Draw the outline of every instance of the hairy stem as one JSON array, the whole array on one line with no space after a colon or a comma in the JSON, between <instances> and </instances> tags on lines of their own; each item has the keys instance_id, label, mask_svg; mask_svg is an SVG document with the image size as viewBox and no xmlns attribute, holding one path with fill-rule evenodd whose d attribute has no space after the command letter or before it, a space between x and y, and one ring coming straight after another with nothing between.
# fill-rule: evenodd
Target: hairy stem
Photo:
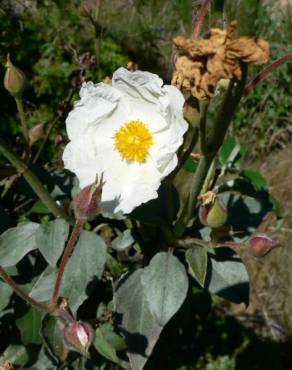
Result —
<instances>
[{"instance_id":1,"label":"hairy stem","mask_svg":"<svg viewBox=\"0 0 292 370\"><path fill-rule=\"evenodd\" d=\"M57 277L55 282L54 291L52 296L51 301L52 304L56 304L57 301L60 293L60 291L62 280L65 270L67 264L70 256L72 252L78 238L82 230L82 229L84 222L83 220L76 220L75 224L70 237L64 251L61 261Z\"/></svg>"},{"instance_id":2,"label":"hairy stem","mask_svg":"<svg viewBox=\"0 0 292 370\"><path fill-rule=\"evenodd\" d=\"M280 58L269 65L260 71L253 80L246 85L244 89L243 95L246 96L254 89L256 85L264 79L269 73L273 71L280 66L288 61L292 61L292 53L290 53Z\"/></svg>"},{"instance_id":3,"label":"hairy stem","mask_svg":"<svg viewBox=\"0 0 292 370\"><path fill-rule=\"evenodd\" d=\"M201 8L196 18L195 23L193 34L193 38L196 39L199 37L202 27L204 19L211 4L211 0L203 0L201 4Z\"/></svg>"},{"instance_id":4,"label":"hairy stem","mask_svg":"<svg viewBox=\"0 0 292 370\"><path fill-rule=\"evenodd\" d=\"M22 175L40 199L54 215L56 217L60 217L68 220L68 216L62 207L60 207L50 195L36 175L28 168L26 164L17 157L4 142L0 138L0 153L2 153L13 166L17 169L18 173Z\"/></svg>"},{"instance_id":5,"label":"hairy stem","mask_svg":"<svg viewBox=\"0 0 292 370\"><path fill-rule=\"evenodd\" d=\"M2 267L1 265L0 267L0 275L3 280L13 289L16 294L28 303L33 306L42 311L48 311L48 306L39 302L36 301L32 298L27 295L15 282L5 271Z\"/></svg>"},{"instance_id":6,"label":"hairy stem","mask_svg":"<svg viewBox=\"0 0 292 370\"><path fill-rule=\"evenodd\" d=\"M15 99L16 105L18 110L21 123L22 131L26 143L29 143L29 131L26 123L25 114L24 110L23 105L22 97L16 97Z\"/></svg>"}]
</instances>

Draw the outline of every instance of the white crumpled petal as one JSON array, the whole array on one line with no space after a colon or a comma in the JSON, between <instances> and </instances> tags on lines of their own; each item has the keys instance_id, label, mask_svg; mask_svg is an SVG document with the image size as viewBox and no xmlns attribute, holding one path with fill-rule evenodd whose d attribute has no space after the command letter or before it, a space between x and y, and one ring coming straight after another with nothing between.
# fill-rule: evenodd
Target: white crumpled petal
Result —
<instances>
[{"instance_id":1,"label":"white crumpled petal","mask_svg":"<svg viewBox=\"0 0 292 370\"><path fill-rule=\"evenodd\" d=\"M119 68L113 75L113 85L87 83L83 85L80 94L81 99L75 104L66 121L66 126L70 142L66 147L63 155L64 167L75 173L78 178L82 188L94 182L97 174L100 178L102 173L105 182L102 193L101 206L103 211L114 213L120 212L129 213L139 205L157 197L157 192L161 182L177 166L177 157L176 152L183 142L183 136L188 126L183 117L183 110L184 98L177 88L170 86L162 86L162 81L157 75L140 71L130 72L123 68ZM130 161L122 158L121 154L115 147L115 134L122 126L132 121L141 121L147 126L153 136L153 143L144 162Z\"/></svg>"}]
</instances>

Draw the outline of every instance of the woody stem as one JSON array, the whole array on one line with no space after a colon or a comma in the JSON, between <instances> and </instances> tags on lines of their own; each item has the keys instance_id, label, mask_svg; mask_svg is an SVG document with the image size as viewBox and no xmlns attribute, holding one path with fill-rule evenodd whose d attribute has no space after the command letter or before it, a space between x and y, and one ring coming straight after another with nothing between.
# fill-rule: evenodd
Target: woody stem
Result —
<instances>
[{"instance_id":1,"label":"woody stem","mask_svg":"<svg viewBox=\"0 0 292 370\"><path fill-rule=\"evenodd\" d=\"M67 264L70 256L72 252L78 238L82 230L82 229L84 222L83 220L76 220L75 224L70 237L64 251L61 261L57 277L55 282L54 291L52 296L51 301L52 304L56 304L58 297L59 297L62 280L65 270Z\"/></svg>"}]
</instances>

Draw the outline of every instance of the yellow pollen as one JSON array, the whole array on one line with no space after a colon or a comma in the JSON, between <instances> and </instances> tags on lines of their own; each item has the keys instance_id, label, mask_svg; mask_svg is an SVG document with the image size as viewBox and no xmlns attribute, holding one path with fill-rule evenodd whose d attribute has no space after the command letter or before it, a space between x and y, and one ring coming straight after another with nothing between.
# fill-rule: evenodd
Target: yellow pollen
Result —
<instances>
[{"instance_id":1,"label":"yellow pollen","mask_svg":"<svg viewBox=\"0 0 292 370\"><path fill-rule=\"evenodd\" d=\"M115 143L115 148L121 155L123 159L130 161L135 161L141 163L145 161L149 153L149 150L153 143L153 136L149 129L147 124L146 124L138 120L134 121L127 122L116 132L114 137Z\"/></svg>"}]
</instances>

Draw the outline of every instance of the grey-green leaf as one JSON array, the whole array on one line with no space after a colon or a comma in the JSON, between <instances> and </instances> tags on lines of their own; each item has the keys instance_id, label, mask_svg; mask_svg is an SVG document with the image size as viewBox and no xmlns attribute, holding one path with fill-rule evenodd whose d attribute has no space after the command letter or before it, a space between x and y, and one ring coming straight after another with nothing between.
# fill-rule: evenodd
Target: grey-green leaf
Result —
<instances>
[{"instance_id":1,"label":"grey-green leaf","mask_svg":"<svg viewBox=\"0 0 292 370\"><path fill-rule=\"evenodd\" d=\"M115 350L111 344L109 342L105 336L103 331L102 328L98 328L95 333L95 336L94 345L98 352L103 356L109 360L119 364L119 358L118 358Z\"/></svg>"},{"instance_id":2,"label":"grey-green leaf","mask_svg":"<svg viewBox=\"0 0 292 370\"><path fill-rule=\"evenodd\" d=\"M235 303L239 303L243 302L248 303L249 295L249 279L247 271L244 265L237 254L236 254L229 248L221 247L214 250L210 250L208 254L210 259L210 269L208 272L208 276L206 280L206 286L211 292L216 294Z\"/></svg>"},{"instance_id":3,"label":"grey-green leaf","mask_svg":"<svg viewBox=\"0 0 292 370\"><path fill-rule=\"evenodd\" d=\"M14 365L24 366L27 362L29 358L28 353L25 347L21 345L14 345L12 344L7 347L5 351L1 356L1 363L9 362Z\"/></svg>"},{"instance_id":4,"label":"grey-green leaf","mask_svg":"<svg viewBox=\"0 0 292 370\"><path fill-rule=\"evenodd\" d=\"M58 220L51 221L45 224L40 225L36 233L36 240L39 250L50 266L55 267L57 262L61 255L68 237L69 231L69 225L65 220L61 219L56 219Z\"/></svg>"},{"instance_id":5,"label":"grey-green leaf","mask_svg":"<svg viewBox=\"0 0 292 370\"><path fill-rule=\"evenodd\" d=\"M99 236L92 232L86 231L82 231L82 232L67 265L62 282L61 295L69 298L70 306L74 313L95 287L96 280L100 279L103 273L106 260L106 246L103 240Z\"/></svg>"},{"instance_id":6,"label":"grey-green leaf","mask_svg":"<svg viewBox=\"0 0 292 370\"><path fill-rule=\"evenodd\" d=\"M30 291L29 295L36 300L42 302L47 302L51 298L53 291L53 289L57 274L57 269L52 269L52 268L48 266L34 283L30 290Z\"/></svg>"},{"instance_id":7,"label":"grey-green leaf","mask_svg":"<svg viewBox=\"0 0 292 370\"><path fill-rule=\"evenodd\" d=\"M15 227L10 229L3 233L0 237L0 263L2 267L12 266L16 264L29 252L37 248L36 239L36 232L39 227L39 224L31 222L26 223L22 223Z\"/></svg>"},{"instance_id":8,"label":"grey-green leaf","mask_svg":"<svg viewBox=\"0 0 292 370\"><path fill-rule=\"evenodd\" d=\"M41 344L42 342L40 331L42 315L43 314L34 308L32 306L26 313L26 314L17 320L16 323L21 333L21 337L23 344L27 345L28 344Z\"/></svg>"},{"instance_id":9,"label":"grey-green leaf","mask_svg":"<svg viewBox=\"0 0 292 370\"><path fill-rule=\"evenodd\" d=\"M164 326L179 309L183 303L186 297L188 288L188 278L184 267L178 259L169 252L162 252L155 255L152 259L149 266L145 268L141 279L144 293L149 305L151 311L158 321L161 326Z\"/></svg>"},{"instance_id":10,"label":"grey-green leaf","mask_svg":"<svg viewBox=\"0 0 292 370\"><path fill-rule=\"evenodd\" d=\"M188 249L186 253L186 260L189 266L189 271L190 273L197 281L203 288L205 281L205 279L207 274L208 260L208 256L206 248L199 246L195 245L191 247L193 248Z\"/></svg>"},{"instance_id":11,"label":"grey-green leaf","mask_svg":"<svg viewBox=\"0 0 292 370\"><path fill-rule=\"evenodd\" d=\"M143 287L141 283L141 277L143 273L143 269L138 269L131 275L123 276L118 283L114 298L115 306L118 318L120 318L121 327L121 331L124 332L125 338L128 345L128 355L132 369L138 370L142 370L152 352L162 330L162 329L154 315L150 312L149 304L143 293Z\"/></svg>"},{"instance_id":12,"label":"grey-green leaf","mask_svg":"<svg viewBox=\"0 0 292 370\"><path fill-rule=\"evenodd\" d=\"M10 300L10 297L13 291L11 287L7 284L1 280L0 281L0 298L1 296L0 303L0 311L4 309L8 304Z\"/></svg>"}]
</instances>

